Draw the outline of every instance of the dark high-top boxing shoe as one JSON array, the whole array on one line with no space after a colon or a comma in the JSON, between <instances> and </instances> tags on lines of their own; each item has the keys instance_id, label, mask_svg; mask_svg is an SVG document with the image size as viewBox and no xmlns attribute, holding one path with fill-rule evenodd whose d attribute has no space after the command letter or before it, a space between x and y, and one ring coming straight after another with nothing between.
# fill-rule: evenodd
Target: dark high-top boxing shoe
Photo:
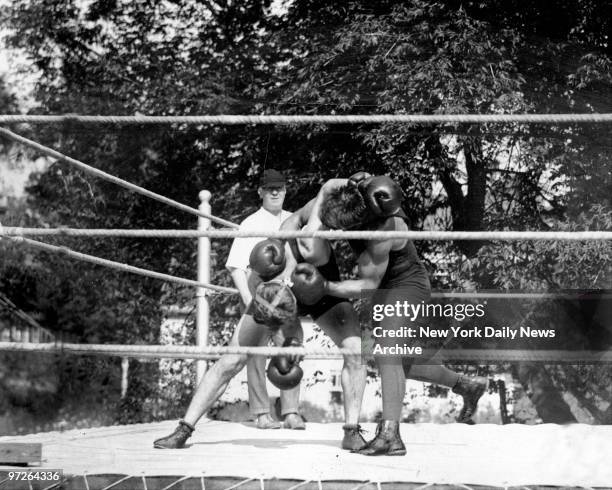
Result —
<instances>
[{"instance_id":1,"label":"dark high-top boxing shoe","mask_svg":"<svg viewBox=\"0 0 612 490\"><path fill-rule=\"evenodd\" d=\"M463 374L452 389L453 392L462 396L463 400L463 406L457 420L458 423L463 423L471 425L475 424L473 417L477 410L478 401L486 391L488 387L488 379L483 377L478 376L470 377Z\"/></svg>"},{"instance_id":2,"label":"dark high-top boxing shoe","mask_svg":"<svg viewBox=\"0 0 612 490\"><path fill-rule=\"evenodd\" d=\"M354 451L361 449L366 446L366 442L362 435L363 430L359 424L343 424L344 436L342 442L342 449Z\"/></svg>"},{"instance_id":3,"label":"dark high-top boxing shoe","mask_svg":"<svg viewBox=\"0 0 612 490\"><path fill-rule=\"evenodd\" d=\"M399 421L383 420L378 423L375 438L367 443L365 447L359 450L353 452L360 454L371 456L381 455L396 456L401 456L406 454L406 449L401 439L399 432Z\"/></svg>"},{"instance_id":4,"label":"dark high-top boxing shoe","mask_svg":"<svg viewBox=\"0 0 612 490\"><path fill-rule=\"evenodd\" d=\"M192 434L195 429L195 427L181 419L178 425L173 433L166 437L158 439L154 441L154 448L163 449L176 449L185 447L185 443Z\"/></svg>"}]
</instances>

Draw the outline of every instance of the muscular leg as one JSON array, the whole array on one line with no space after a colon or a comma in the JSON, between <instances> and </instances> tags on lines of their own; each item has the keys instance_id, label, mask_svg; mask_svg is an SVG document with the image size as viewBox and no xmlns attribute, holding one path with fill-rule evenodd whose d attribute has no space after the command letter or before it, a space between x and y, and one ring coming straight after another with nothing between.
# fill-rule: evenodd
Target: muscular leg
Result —
<instances>
[{"instance_id":1,"label":"muscular leg","mask_svg":"<svg viewBox=\"0 0 612 490\"><path fill-rule=\"evenodd\" d=\"M206 413L224 392L229 382L246 364L247 355L225 355L216 362L206 373L199 384L187 410L184 421L194 426L200 418Z\"/></svg>"},{"instance_id":2,"label":"muscular leg","mask_svg":"<svg viewBox=\"0 0 612 490\"><path fill-rule=\"evenodd\" d=\"M383 407L382 419L396 422L400 421L406 389L406 373L425 376L429 374L428 366L420 365L418 367L414 365L414 359L397 356L380 356L376 360L381 380ZM394 304L398 301L406 300L411 303L416 304L430 300L430 291L428 281L424 280L422 284L414 284L400 288L388 289L381 289L376 292L373 301L380 304ZM383 331L391 331L406 326L406 319L399 316L387 316L379 324ZM383 346L392 347L395 342L395 338L384 336L379 343ZM410 325L416 327L423 320L418 318Z\"/></svg>"},{"instance_id":3,"label":"muscular leg","mask_svg":"<svg viewBox=\"0 0 612 490\"><path fill-rule=\"evenodd\" d=\"M245 365L247 361L247 355L228 354L221 357L206 373L199 384L187 410L184 421L193 426L212 406L224 392L229 382ZM267 336L267 330L265 326L256 323L250 315L243 315L230 342L229 346L248 345L255 346L259 345L261 338Z\"/></svg>"},{"instance_id":4,"label":"muscular leg","mask_svg":"<svg viewBox=\"0 0 612 490\"><path fill-rule=\"evenodd\" d=\"M377 359L377 365L379 370L381 381L383 405L382 418L385 420L400 421L403 404L406 388L406 379L401 361L398 359Z\"/></svg>"},{"instance_id":5,"label":"muscular leg","mask_svg":"<svg viewBox=\"0 0 612 490\"><path fill-rule=\"evenodd\" d=\"M432 383L451 388L455 387L461 376L460 374L441 365L413 364L410 366L405 366L405 374L406 378L412 379L423 382Z\"/></svg>"},{"instance_id":6,"label":"muscular leg","mask_svg":"<svg viewBox=\"0 0 612 490\"><path fill-rule=\"evenodd\" d=\"M153 446L158 449L177 449L185 447L185 443L193 433L197 422L212 406L223 393L229 382L246 364L247 355L224 355L206 372L195 393L190 403L185 416L179 423L174 432L168 436L155 440ZM229 345L257 346L262 336L270 336L266 327L255 322L251 315L243 315Z\"/></svg>"},{"instance_id":7,"label":"muscular leg","mask_svg":"<svg viewBox=\"0 0 612 490\"><path fill-rule=\"evenodd\" d=\"M350 303L343 302L337 304L316 319L316 322L331 339L335 342L338 347L349 349L360 353L361 343L358 317ZM345 355L341 378L341 383L343 388L345 417L346 424L358 424L362 401L366 380L366 369L360 355Z\"/></svg>"},{"instance_id":8,"label":"muscular leg","mask_svg":"<svg viewBox=\"0 0 612 490\"><path fill-rule=\"evenodd\" d=\"M386 358L379 358L377 362L381 380L383 403L383 419L390 420L399 421L401 417L401 412L406 389L405 384L407 378L429 383L437 384L451 388L455 387L460 377L459 374L441 365L414 364L408 359L400 363L400 359Z\"/></svg>"}]
</instances>

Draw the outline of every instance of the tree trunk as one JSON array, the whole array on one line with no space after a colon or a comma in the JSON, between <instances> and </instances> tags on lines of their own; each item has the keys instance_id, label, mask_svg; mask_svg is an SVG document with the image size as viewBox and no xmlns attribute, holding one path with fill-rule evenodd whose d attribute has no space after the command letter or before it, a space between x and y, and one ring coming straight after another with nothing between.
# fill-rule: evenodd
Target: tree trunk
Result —
<instances>
[{"instance_id":1,"label":"tree trunk","mask_svg":"<svg viewBox=\"0 0 612 490\"><path fill-rule=\"evenodd\" d=\"M481 140L477 137L466 138L463 142L463 146L467 175L467 194L463 194L462 187L455 177L456 167L456 161L452 160L445 154L445 149L437 137L431 137L427 143L428 157L435 161L439 177L448 197L453 223L453 231L473 231L482 230L485 206L486 188L486 171L480 148ZM457 241L456 245L462 253L469 257L475 255L478 249L483 245L483 241Z\"/></svg>"}]
</instances>

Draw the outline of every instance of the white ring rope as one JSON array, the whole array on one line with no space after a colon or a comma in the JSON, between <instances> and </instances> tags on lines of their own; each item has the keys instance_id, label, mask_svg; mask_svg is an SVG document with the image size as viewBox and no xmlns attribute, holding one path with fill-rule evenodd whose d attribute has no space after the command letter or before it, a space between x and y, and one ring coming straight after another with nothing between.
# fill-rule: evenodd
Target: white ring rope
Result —
<instances>
[{"instance_id":1,"label":"white ring rope","mask_svg":"<svg viewBox=\"0 0 612 490\"><path fill-rule=\"evenodd\" d=\"M238 290L234 288L225 287L183 278L153 271L113 261L74 251L64 246L57 246L21 237L7 237L12 241L48 251L62 254L80 260L126 272L135 273L144 276L185 285L198 287L216 291L222 293L237 294Z\"/></svg>"},{"instance_id":2,"label":"white ring rope","mask_svg":"<svg viewBox=\"0 0 612 490\"><path fill-rule=\"evenodd\" d=\"M34 149L59 161L68 163L86 172L130 190L163 203L192 214L209 219L227 227L234 228L238 228L237 224L228 221L203 212L198 209L185 205L166 197L148 190L117 177L95 168L80 161L67 156L57 151L36 142L14 133L4 128L0 128L0 135Z\"/></svg>"},{"instance_id":3,"label":"white ring rope","mask_svg":"<svg viewBox=\"0 0 612 490\"><path fill-rule=\"evenodd\" d=\"M263 231L218 229L212 230L188 230L160 229L156 230L148 229L79 229L62 227L58 228L34 228L12 227L4 226L4 234L11 236L44 236L57 235L89 237L111 236L116 237L192 238L205 237L223 239L231 239L239 237L261 237L285 239L303 238L380 240L393 239L430 240L435 241L458 240L487 240L491 241L544 240L571 241L612 240L612 231L439 231L435 230L417 231L342 231L338 230L330 231Z\"/></svg>"},{"instance_id":4,"label":"white ring rope","mask_svg":"<svg viewBox=\"0 0 612 490\"><path fill-rule=\"evenodd\" d=\"M375 114L353 115L206 115L192 116L94 115L67 114L59 115L0 115L0 124L34 123L55 124L79 123L88 124L195 124L201 125L206 124L235 125L258 124L295 125L302 124L372 124L395 123L425 124L466 123L606 123L612 122L612 113L565 113L561 114Z\"/></svg>"},{"instance_id":5,"label":"white ring rope","mask_svg":"<svg viewBox=\"0 0 612 490\"><path fill-rule=\"evenodd\" d=\"M23 244L48 251L62 254L80 260L123 271L185 285L198 287L228 294L238 294L238 289L214 285L157 272L77 252L63 246L57 246L25 238L18 235L2 234L2 226L0 222L0 238L4 237L18 244ZM432 292L432 298L479 299L542 299L575 298L576 294L568 293L530 292L529 293L519 292L498 293L494 292ZM5 232L10 228L4 227Z\"/></svg>"},{"instance_id":6,"label":"white ring rope","mask_svg":"<svg viewBox=\"0 0 612 490\"><path fill-rule=\"evenodd\" d=\"M34 343L0 342L0 351L62 353L101 355L123 357L146 358L200 359L215 359L227 354L268 356L283 355L303 356L314 359L340 359L343 355L352 356L374 357L370 354L364 354L360 351L339 348L333 349L324 348L284 347L218 346L137 345L122 345L55 343ZM612 351L529 350L525 349L461 349L431 350L423 349L423 355L405 356L417 358L431 359L437 362L460 361L489 361L502 362L523 361L580 363L581 362L612 362Z\"/></svg>"}]
</instances>

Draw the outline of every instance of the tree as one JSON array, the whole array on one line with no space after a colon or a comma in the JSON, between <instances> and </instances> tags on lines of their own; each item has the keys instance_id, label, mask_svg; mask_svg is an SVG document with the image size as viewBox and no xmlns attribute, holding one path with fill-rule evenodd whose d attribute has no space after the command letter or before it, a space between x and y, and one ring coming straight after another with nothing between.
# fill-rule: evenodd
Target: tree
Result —
<instances>
[{"instance_id":1,"label":"tree","mask_svg":"<svg viewBox=\"0 0 612 490\"><path fill-rule=\"evenodd\" d=\"M42 74L35 95L40 113L137 114L294 113L492 113L605 110L610 100L610 68L606 29L610 22L597 2L585 0L554 10L564 22L552 22L547 3L501 2L367 2L296 0L279 14L267 0L241 2L188 0L123 2L100 0L92 2L15 0L2 19L10 31L9 44L24 50ZM606 126L539 125L408 125L279 127L89 126L70 124L60 127L23 127L21 131L64 152L129 181L194 206L200 189L215 189L213 211L236 222L255 207L256 177L264 166L284 166L292 180L287 200L297 207L312 197L324 179L361 170L390 174L401 182L413 227L433 226L456 230L550 228L610 198L610 172ZM49 316L72 317L75 331L86 341L155 341L158 301L191 301L193 291L85 266L59 265L65 259L36 253L33 268L45 269ZM112 228L194 228L195 219L59 164L52 165L29 190L31 216L21 218L22 225ZM61 240L81 251L187 277L195 277L195 242L182 240ZM459 242L451 244L418 244L423 252L451 257L442 264L430 264L450 277L445 286L457 285L462 257L476 257L482 243ZM221 341L234 321L227 314L236 311L236 300L222 295L213 303L214 330ZM226 241L213 243L214 283L230 285L230 279L220 266L230 244ZM481 263L483 287L491 280ZM97 291L82 292L95 280ZM56 282L68 285L64 297Z\"/></svg>"},{"instance_id":2,"label":"tree","mask_svg":"<svg viewBox=\"0 0 612 490\"><path fill-rule=\"evenodd\" d=\"M560 323L555 326L559 334L572 339L569 343L572 349L580 347L589 350L609 350L612 333L608 327L611 302L606 298L612 283L612 245L605 241L575 242L535 242L492 243L479 251L479 255L469 263L479 283L487 283L504 290L565 291L569 290L592 291L588 309L584 304L578 321L569 327ZM612 419L612 411L601 406L610 400L609 386L610 370L608 365L579 365L553 364L547 365L525 362L520 362L513 367L514 373L531 395L532 401L544 421L565 423L576 421L561 394L568 394L576 400L576 404L588 412L595 423L609 424ZM574 223L558 222L556 228L563 231L596 230L608 230L612 224L612 211L602 206L596 206L577 217ZM575 337L579 332L566 330L575 327L581 325L583 337ZM596 301L602 291L606 294ZM590 325L594 331L586 330Z\"/></svg>"}]
</instances>

